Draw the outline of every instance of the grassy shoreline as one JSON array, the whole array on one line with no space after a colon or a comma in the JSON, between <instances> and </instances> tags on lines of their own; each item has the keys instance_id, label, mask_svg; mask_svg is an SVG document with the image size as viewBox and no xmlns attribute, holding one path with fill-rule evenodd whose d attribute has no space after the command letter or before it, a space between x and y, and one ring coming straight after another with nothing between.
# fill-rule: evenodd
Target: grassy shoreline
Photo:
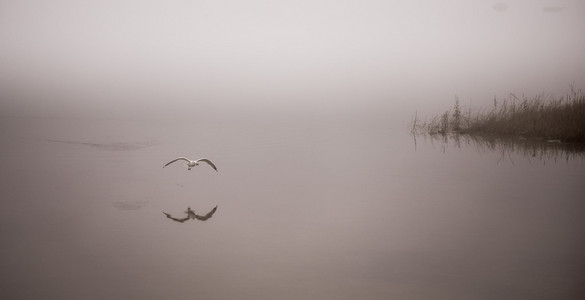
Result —
<instances>
[{"instance_id":1,"label":"grassy shoreline","mask_svg":"<svg viewBox=\"0 0 585 300\"><path fill-rule=\"evenodd\" d=\"M570 93L559 98L549 98L541 95L529 99L523 96L519 98L512 93L508 99L501 101L494 99L494 105L490 110L462 112L458 99L452 109L434 117L428 121L421 121L416 113L411 124L411 133L438 134L450 134L491 135L515 137L544 140L549 142L562 143L585 143L585 93L581 90L576 90L572 86Z\"/></svg>"}]
</instances>

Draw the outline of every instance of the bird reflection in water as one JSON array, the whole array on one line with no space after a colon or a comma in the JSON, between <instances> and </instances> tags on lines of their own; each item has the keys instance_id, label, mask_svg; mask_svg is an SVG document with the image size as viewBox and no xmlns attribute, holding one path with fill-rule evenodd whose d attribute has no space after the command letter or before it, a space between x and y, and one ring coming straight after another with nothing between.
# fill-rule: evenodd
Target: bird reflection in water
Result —
<instances>
[{"instance_id":1,"label":"bird reflection in water","mask_svg":"<svg viewBox=\"0 0 585 300\"><path fill-rule=\"evenodd\" d=\"M171 215L165 212L162 213L168 218L177 222L183 223L188 220L196 219L201 221L205 221L211 218L216 211L217 210L217 206L215 206L211 211L204 215L197 215L189 206L188 209L184 212L188 215L187 216L183 218L175 218L171 216Z\"/></svg>"}]
</instances>

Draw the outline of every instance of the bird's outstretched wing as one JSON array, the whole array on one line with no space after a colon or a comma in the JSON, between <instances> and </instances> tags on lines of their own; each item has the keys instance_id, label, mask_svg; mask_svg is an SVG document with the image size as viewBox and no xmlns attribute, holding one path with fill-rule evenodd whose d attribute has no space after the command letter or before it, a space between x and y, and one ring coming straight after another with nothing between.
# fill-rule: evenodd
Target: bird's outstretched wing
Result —
<instances>
[{"instance_id":1,"label":"bird's outstretched wing","mask_svg":"<svg viewBox=\"0 0 585 300\"><path fill-rule=\"evenodd\" d=\"M163 168L169 165L170 164L175 162L179 160L184 160L188 162L190 162L190 160L184 157L181 157L177 158L169 162L163 166Z\"/></svg>"},{"instance_id":2,"label":"bird's outstretched wing","mask_svg":"<svg viewBox=\"0 0 585 300\"><path fill-rule=\"evenodd\" d=\"M213 162L208 159L204 158L201 158L196 161L197 162L205 162L211 166L214 170L218 171L217 167L213 164Z\"/></svg>"},{"instance_id":3,"label":"bird's outstretched wing","mask_svg":"<svg viewBox=\"0 0 585 300\"><path fill-rule=\"evenodd\" d=\"M175 218L170 215L170 214L163 212L163 214L165 214L167 218L168 218L174 221L182 223L190 219L190 217L188 216L184 218Z\"/></svg>"},{"instance_id":4,"label":"bird's outstretched wing","mask_svg":"<svg viewBox=\"0 0 585 300\"><path fill-rule=\"evenodd\" d=\"M205 221L212 217L215 212L216 212L217 208L217 206L215 206L212 210L205 215L203 216L198 215L194 214L194 218L201 221Z\"/></svg>"}]
</instances>

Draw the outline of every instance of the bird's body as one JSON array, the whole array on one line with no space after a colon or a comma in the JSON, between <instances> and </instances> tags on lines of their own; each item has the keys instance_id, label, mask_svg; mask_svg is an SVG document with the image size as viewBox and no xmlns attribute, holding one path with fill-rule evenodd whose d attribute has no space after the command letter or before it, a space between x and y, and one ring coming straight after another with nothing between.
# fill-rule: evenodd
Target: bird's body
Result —
<instances>
[{"instance_id":1,"label":"bird's body","mask_svg":"<svg viewBox=\"0 0 585 300\"><path fill-rule=\"evenodd\" d=\"M187 158L183 157L179 157L169 162L163 166L163 168L179 160L183 160L187 162L186 165L189 171L190 169L194 167L199 165L200 162L204 162L210 165L214 170L218 171L217 167L208 159L204 158L202 158L195 160L191 160Z\"/></svg>"}]
</instances>

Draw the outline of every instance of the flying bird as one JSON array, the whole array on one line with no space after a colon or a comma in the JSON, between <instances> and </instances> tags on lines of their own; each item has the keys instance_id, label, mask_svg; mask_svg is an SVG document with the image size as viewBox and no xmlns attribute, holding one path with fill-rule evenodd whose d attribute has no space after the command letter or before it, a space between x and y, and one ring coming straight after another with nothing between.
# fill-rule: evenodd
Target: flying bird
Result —
<instances>
[{"instance_id":1,"label":"flying bird","mask_svg":"<svg viewBox=\"0 0 585 300\"><path fill-rule=\"evenodd\" d=\"M188 170L192 170L190 169L192 168L199 165L200 162L204 162L210 165L214 170L218 171L217 167L213 164L213 162L208 159L204 158L201 158L197 160L191 160L184 157L179 157L169 162L163 166L163 168L179 160L183 160L187 162L186 165L188 168Z\"/></svg>"}]
</instances>

